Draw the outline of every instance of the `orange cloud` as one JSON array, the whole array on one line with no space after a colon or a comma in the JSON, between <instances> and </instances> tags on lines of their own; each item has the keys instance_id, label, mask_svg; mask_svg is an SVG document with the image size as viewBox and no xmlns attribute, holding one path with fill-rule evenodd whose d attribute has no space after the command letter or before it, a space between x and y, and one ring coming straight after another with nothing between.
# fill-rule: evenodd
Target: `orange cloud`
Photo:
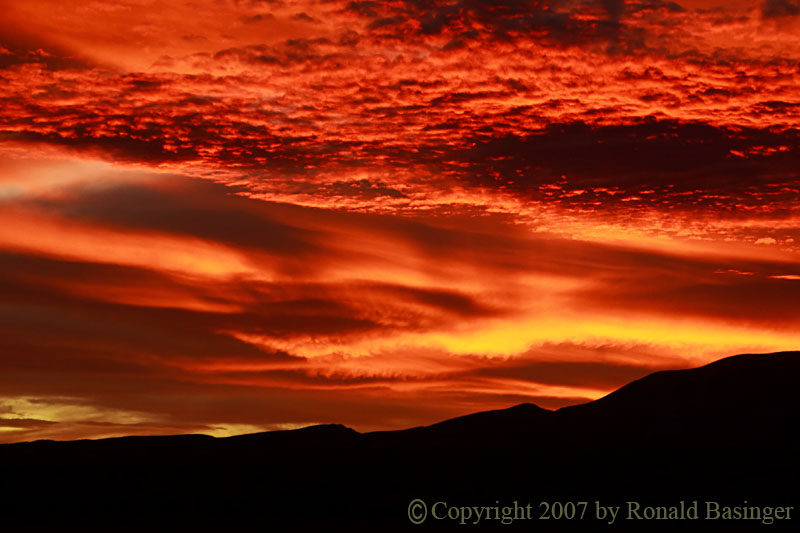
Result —
<instances>
[{"instance_id":1,"label":"orange cloud","mask_svg":"<svg viewBox=\"0 0 800 533\"><path fill-rule=\"evenodd\" d=\"M796 280L800 267L800 162L797 17L792 2L425 2L193 2L83 2L75 5L43 1L5 3L0 36L0 284L4 292L0 325L0 440L193 431L225 433L316 422L344 422L363 429L408 426L521 400L556 406L591 398L655 369L685 366L742 351L794 349L797 344Z\"/></svg>"}]
</instances>

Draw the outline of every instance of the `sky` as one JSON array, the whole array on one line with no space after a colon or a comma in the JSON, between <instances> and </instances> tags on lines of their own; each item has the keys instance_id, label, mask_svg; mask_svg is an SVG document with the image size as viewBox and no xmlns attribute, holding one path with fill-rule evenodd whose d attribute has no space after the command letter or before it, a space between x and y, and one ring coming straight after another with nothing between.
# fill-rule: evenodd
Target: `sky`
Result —
<instances>
[{"instance_id":1,"label":"sky","mask_svg":"<svg viewBox=\"0 0 800 533\"><path fill-rule=\"evenodd\" d=\"M444 0L276 0L112 1L0 0L0 341L0 442L199 432L219 436L337 422L364 431L413 427L468 413L529 402L551 409L589 401L654 371L697 366L733 354L800 348L800 16L800 1Z\"/></svg>"}]
</instances>

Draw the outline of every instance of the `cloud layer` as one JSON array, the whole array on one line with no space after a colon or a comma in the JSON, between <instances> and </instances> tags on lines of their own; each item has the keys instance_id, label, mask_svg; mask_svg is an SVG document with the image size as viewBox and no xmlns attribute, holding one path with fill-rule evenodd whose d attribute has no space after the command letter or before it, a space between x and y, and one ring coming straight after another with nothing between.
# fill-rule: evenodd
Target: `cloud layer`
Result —
<instances>
[{"instance_id":1,"label":"cloud layer","mask_svg":"<svg viewBox=\"0 0 800 533\"><path fill-rule=\"evenodd\" d=\"M793 2L733 3L721 7L713 2L516 1L270 2L85 2L75 8L44 0L3 6L8 15L0 25L0 209L0 440L185 432L232 433L337 421L363 429L404 427L526 400L553 407L590 399L656 369L680 367L743 351L796 349L800 268L800 83L797 9Z\"/></svg>"}]
</instances>

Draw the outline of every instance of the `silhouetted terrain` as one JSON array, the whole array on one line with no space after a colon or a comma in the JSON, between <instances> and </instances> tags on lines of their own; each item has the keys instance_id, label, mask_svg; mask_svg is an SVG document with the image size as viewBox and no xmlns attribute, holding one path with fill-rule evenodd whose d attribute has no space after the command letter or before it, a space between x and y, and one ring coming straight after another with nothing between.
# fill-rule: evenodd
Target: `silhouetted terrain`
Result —
<instances>
[{"instance_id":1,"label":"silhouetted terrain","mask_svg":"<svg viewBox=\"0 0 800 533\"><path fill-rule=\"evenodd\" d=\"M503 410L478 413L415 429L361 434L338 424L218 439L200 435L164 437L132 437L92 441L20 443L0 446L0 524L14 530L63 530L65 525L109 531L130 530L311 531L464 530L595 531L674 531L688 528L697 531L793 530L798 526L800 417L800 351L766 355L737 355L697 369L659 372L632 383L597 401L552 412L527 403ZM790 517L765 526L761 520L710 521L703 518L678 522L617 519L612 525L597 519L596 503L626 507L626 501L665 507L677 506L698 499L702 516L706 500L725 506L792 506ZM432 518L431 506L440 500L451 506L507 506L532 504L533 520L519 520L504 526L498 519L469 524ZM536 520L545 510L540 502L588 502L583 520ZM428 518L423 525L410 524L408 504L418 497L428 504Z\"/></svg>"}]
</instances>

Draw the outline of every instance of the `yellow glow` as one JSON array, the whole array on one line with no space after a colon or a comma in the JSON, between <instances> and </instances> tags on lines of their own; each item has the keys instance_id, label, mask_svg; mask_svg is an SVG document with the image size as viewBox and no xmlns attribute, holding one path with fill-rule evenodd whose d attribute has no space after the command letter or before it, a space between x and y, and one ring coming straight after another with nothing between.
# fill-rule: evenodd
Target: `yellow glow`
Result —
<instances>
[{"instance_id":1,"label":"yellow glow","mask_svg":"<svg viewBox=\"0 0 800 533\"><path fill-rule=\"evenodd\" d=\"M79 399L59 397L51 398L16 397L0 397L0 407L13 413L13 418L23 418L54 422L102 422L112 424L132 424L151 423L156 421L156 417L148 413L126 410L107 408L81 403Z\"/></svg>"},{"instance_id":2,"label":"yellow glow","mask_svg":"<svg viewBox=\"0 0 800 533\"><path fill-rule=\"evenodd\" d=\"M204 430L200 433L220 438L268 431L291 430L298 429L317 424L314 422L306 423L287 423L260 425L244 424L226 424L217 426L209 430Z\"/></svg>"},{"instance_id":3,"label":"yellow glow","mask_svg":"<svg viewBox=\"0 0 800 533\"><path fill-rule=\"evenodd\" d=\"M590 346L615 345L631 345L660 347L681 355L681 359L701 363L726 355L745 352L777 351L800 345L800 333L775 331L711 321L676 320L633 316L550 315L517 320L495 320L482 323L472 323L460 330L423 333L402 333L383 337L331 338L306 336L284 339L234 332L228 332L240 340L272 349L279 349L310 358L340 355L350 357L365 357L384 352L412 352L419 349L440 350L456 355L480 355L490 357L511 357L543 345L570 343Z\"/></svg>"}]
</instances>

